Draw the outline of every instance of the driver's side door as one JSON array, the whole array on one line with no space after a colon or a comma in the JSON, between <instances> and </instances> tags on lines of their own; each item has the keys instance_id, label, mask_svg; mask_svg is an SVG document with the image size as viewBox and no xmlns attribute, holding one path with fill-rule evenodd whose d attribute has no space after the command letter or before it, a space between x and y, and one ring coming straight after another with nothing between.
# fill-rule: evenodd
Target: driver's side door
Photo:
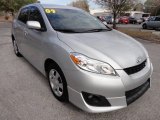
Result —
<instances>
[{"instance_id":1,"label":"driver's side door","mask_svg":"<svg viewBox=\"0 0 160 120\"><path fill-rule=\"evenodd\" d=\"M155 17L153 18L152 18L148 21L147 26L150 28L154 28L155 21Z\"/></svg>"},{"instance_id":2,"label":"driver's side door","mask_svg":"<svg viewBox=\"0 0 160 120\"><path fill-rule=\"evenodd\" d=\"M154 25L155 28L160 28L160 17L156 17Z\"/></svg>"},{"instance_id":3,"label":"driver's side door","mask_svg":"<svg viewBox=\"0 0 160 120\"><path fill-rule=\"evenodd\" d=\"M28 54L26 56L27 58L30 62L31 63L38 69L40 69L42 59L43 55L43 48L42 50L44 42L43 40L45 40L44 37L46 32L46 28L45 23L41 14L40 9L35 6L30 6L29 9L30 10L29 14L28 21L36 21L40 23L41 27L41 29L40 30L32 29L28 28L28 27L24 30L25 34L25 38L24 36L25 41L25 45L26 51L24 51Z\"/></svg>"}]
</instances>

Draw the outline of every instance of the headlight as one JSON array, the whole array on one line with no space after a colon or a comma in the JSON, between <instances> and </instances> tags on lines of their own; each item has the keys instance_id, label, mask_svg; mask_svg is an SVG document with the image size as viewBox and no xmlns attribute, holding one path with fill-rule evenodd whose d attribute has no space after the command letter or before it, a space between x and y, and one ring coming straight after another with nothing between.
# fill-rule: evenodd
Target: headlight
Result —
<instances>
[{"instance_id":1,"label":"headlight","mask_svg":"<svg viewBox=\"0 0 160 120\"><path fill-rule=\"evenodd\" d=\"M112 75L115 76L116 74L115 70L108 64L100 61L89 58L87 56L77 53L71 53L70 56L71 60L79 67L84 70L91 72L102 74L108 75Z\"/></svg>"}]
</instances>

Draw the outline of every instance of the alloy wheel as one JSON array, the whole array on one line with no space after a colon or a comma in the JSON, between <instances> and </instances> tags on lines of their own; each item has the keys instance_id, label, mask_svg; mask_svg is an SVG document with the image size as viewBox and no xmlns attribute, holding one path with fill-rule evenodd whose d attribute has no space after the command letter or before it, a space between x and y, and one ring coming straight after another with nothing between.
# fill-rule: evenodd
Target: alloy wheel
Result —
<instances>
[{"instance_id":1,"label":"alloy wheel","mask_svg":"<svg viewBox=\"0 0 160 120\"><path fill-rule=\"evenodd\" d=\"M58 95L56 96L61 97L63 94L63 83L60 75L55 69L51 69L49 73L49 80L51 87L51 88L55 95Z\"/></svg>"},{"instance_id":2,"label":"alloy wheel","mask_svg":"<svg viewBox=\"0 0 160 120\"><path fill-rule=\"evenodd\" d=\"M18 49L16 41L14 39L13 44L14 50L17 55L18 53Z\"/></svg>"}]
</instances>

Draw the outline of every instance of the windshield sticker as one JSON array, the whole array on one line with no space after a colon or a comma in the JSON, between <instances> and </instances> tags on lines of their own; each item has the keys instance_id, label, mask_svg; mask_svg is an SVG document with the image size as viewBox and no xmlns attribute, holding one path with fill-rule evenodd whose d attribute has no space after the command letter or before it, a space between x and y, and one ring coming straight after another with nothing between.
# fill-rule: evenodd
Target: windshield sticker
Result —
<instances>
[{"instance_id":1,"label":"windshield sticker","mask_svg":"<svg viewBox=\"0 0 160 120\"><path fill-rule=\"evenodd\" d=\"M56 10L54 9L47 9L49 8L45 9L45 12L48 14L52 13L53 14L57 13L56 12Z\"/></svg>"}]
</instances>

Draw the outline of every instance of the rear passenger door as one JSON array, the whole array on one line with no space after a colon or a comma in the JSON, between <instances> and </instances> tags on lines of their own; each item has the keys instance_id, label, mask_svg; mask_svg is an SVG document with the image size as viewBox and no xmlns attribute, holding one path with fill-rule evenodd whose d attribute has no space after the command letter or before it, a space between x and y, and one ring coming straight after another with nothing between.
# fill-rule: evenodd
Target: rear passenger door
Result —
<instances>
[{"instance_id":1,"label":"rear passenger door","mask_svg":"<svg viewBox=\"0 0 160 120\"><path fill-rule=\"evenodd\" d=\"M20 53L21 52L24 56L24 48L23 50L24 44L24 30L26 27L26 23L28 20L28 16L29 10L28 12L28 7L24 8L23 7L20 11L20 12L16 21L14 21L13 26L15 36L14 36L18 45Z\"/></svg>"},{"instance_id":2,"label":"rear passenger door","mask_svg":"<svg viewBox=\"0 0 160 120\"><path fill-rule=\"evenodd\" d=\"M38 30L26 28L25 31L25 52L27 55L27 59L38 69L42 68L41 67L42 60L43 54L43 45L44 41L42 41L47 39L45 39L46 29L45 23L44 21L40 11L38 7L34 6L30 6L29 9L30 10L29 14L28 21L37 21L39 22L41 26L41 30Z\"/></svg>"}]
</instances>

